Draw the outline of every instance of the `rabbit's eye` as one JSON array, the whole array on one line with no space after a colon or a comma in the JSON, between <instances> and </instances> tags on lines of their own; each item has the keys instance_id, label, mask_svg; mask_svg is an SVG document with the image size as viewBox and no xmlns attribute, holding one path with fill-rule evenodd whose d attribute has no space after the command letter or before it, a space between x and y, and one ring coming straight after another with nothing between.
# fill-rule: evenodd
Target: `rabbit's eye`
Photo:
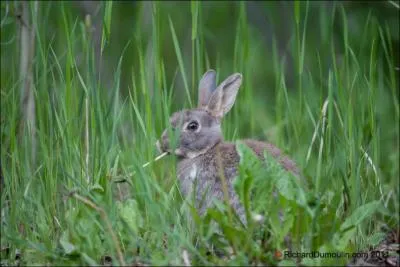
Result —
<instances>
[{"instance_id":1,"label":"rabbit's eye","mask_svg":"<svg viewBox=\"0 0 400 267\"><path fill-rule=\"evenodd\" d=\"M187 126L187 128L186 126L187 130L192 131L196 131L198 129L199 125L197 121L191 121Z\"/></svg>"}]
</instances>

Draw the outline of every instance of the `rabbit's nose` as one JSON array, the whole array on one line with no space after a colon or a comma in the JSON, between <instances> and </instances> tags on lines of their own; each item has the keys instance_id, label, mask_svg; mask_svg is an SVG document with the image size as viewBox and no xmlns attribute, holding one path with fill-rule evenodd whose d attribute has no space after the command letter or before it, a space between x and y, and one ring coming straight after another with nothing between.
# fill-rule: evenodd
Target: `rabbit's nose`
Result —
<instances>
[{"instance_id":1,"label":"rabbit's nose","mask_svg":"<svg viewBox=\"0 0 400 267\"><path fill-rule=\"evenodd\" d=\"M162 134L160 139L159 140L158 139L156 143L157 149L161 152L166 152L168 148L168 132L166 131L165 130Z\"/></svg>"}]
</instances>

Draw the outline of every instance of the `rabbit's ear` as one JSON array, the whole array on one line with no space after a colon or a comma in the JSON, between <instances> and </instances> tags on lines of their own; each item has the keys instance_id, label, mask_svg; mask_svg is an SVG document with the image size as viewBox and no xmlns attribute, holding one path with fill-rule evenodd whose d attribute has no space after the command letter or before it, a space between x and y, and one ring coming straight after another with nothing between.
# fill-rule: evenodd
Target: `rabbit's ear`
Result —
<instances>
[{"instance_id":1,"label":"rabbit's ear","mask_svg":"<svg viewBox=\"0 0 400 267\"><path fill-rule=\"evenodd\" d=\"M199 93L198 106L201 107L207 106L207 104L209 101L210 97L216 88L216 75L215 71L211 69L206 72L201 79L199 83Z\"/></svg>"},{"instance_id":2,"label":"rabbit's ear","mask_svg":"<svg viewBox=\"0 0 400 267\"><path fill-rule=\"evenodd\" d=\"M232 107L235 101L238 90L242 82L242 75L239 73L235 73L222 82L211 96L207 106L207 108L214 116L218 118L222 118Z\"/></svg>"}]
</instances>

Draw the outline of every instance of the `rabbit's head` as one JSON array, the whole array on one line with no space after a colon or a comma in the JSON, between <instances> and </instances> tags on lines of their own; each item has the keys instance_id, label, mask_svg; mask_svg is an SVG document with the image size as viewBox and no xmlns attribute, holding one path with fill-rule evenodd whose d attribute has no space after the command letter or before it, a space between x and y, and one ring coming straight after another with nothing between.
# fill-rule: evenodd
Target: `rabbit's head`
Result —
<instances>
[{"instance_id":1,"label":"rabbit's head","mask_svg":"<svg viewBox=\"0 0 400 267\"><path fill-rule=\"evenodd\" d=\"M161 140L157 142L158 149L162 152L168 152L184 158L193 158L205 153L223 139L221 129L221 121L223 117L232 107L235 101L237 93L242 81L242 75L238 73L233 74L226 79L217 87L216 84L216 75L214 70L209 70L202 77L199 84L199 96L198 107L194 109L180 111L173 114L170 119L171 132L167 128L162 135ZM170 142L170 132L176 137L176 142ZM171 143L176 143L174 150Z\"/></svg>"}]
</instances>

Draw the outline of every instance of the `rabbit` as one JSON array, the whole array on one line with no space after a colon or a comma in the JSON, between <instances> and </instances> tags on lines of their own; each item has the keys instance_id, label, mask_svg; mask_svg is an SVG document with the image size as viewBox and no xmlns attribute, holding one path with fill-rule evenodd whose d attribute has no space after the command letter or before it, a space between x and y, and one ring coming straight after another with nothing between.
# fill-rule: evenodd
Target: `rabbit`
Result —
<instances>
[{"instance_id":1,"label":"rabbit","mask_svg":"<svg viewBox=\"0 0 400 267\"><path fill-rule=\"evenodd\" d=\"M177 173L181 191L186 198L195 190L195 205L201 216L212 205L213 199L224 200L223 182L221 175L225 177L230 204L242 222L246 224L245 211L233 186L233 180L237 176L240 159L234 143L224 141L221 126L222 118L229 112L233 105L242 82L242 74L235 73L226 78L217 88L216 83L216 72L210 68L203 76L200 81L198 90L199 96L197 108L179 111L170 116L170 122L173 131L180 130L180 134L177 141L176 149L172 151L167 129L163 132L156 144L159 151L177 155ZM265 150L279 160L283 168L298 176L300 172L294 161L283 155L278 148L271 144L255 140L247 139L242 142L252 149L260 159L264 158L263 154Z\"/></svg>"}]
</instances>

